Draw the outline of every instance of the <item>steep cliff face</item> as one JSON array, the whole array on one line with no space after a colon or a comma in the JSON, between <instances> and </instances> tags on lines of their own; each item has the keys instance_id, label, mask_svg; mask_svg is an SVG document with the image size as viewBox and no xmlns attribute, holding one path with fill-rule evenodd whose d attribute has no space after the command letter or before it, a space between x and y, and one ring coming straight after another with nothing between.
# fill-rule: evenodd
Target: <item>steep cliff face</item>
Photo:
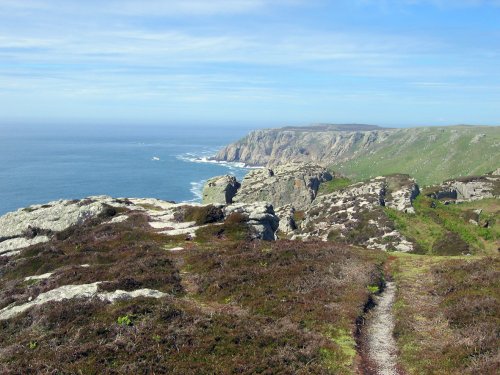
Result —
<instances>
[{"instance_id":1,"label":"steep cliff face","mask_svg":"<svg viewBox=\"0 0 500 375\"><path fill-rule=\"evenodd\" d=\"M254 131L244 138L222 149L214 158L218 160L243 162L249 165L273 166L292 161L311 162L329 166L347 176L356 180L365 180L376 176L397 173L411 174L422 185L432 185L451 178L472 175L481 175L491 171L498 167L497 162L500 158L500 127L471 126L428 127L400 129L386 129L377 127L324 125L311 127L272 129Z\"/></svg>"},{"instance_id":2,"label":"steep cliff face","mask_svg":"<svg viewBox=\"0 0 500 375\"><path fill-rule=\"evenodd\" d=\"M255 166L272 166L287 163L291 161L300 162L307 162L328 163L333 160L341 161L350 159L361 150L369 148L384 141L395 130L368 126L352 126L327 126L302 127L300 128L290 127L279 129L256 130L240 140L226 147L218 152L214 159L225 161L236 161Z\"/></svg>"}]
</instances>

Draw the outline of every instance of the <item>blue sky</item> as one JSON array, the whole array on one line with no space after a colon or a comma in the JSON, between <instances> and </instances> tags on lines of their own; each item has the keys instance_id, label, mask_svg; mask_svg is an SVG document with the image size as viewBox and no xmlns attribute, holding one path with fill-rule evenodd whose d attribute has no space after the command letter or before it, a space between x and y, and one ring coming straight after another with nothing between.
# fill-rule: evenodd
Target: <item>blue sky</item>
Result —
<instances>
[{"instance_id":1,"label":"blue sky","mask_svg":"<svg viewBox=\"0 0 500 375\"><path fill-rule=\"evenodd\" d=\"M366 123L397 126L454 124L500 124L500 0L158 0L0 0L0 124L26 122L78 124L85 123L217 124L252 124L263 126L325 122L340 123Z\"/></svg>"}]
</instances>

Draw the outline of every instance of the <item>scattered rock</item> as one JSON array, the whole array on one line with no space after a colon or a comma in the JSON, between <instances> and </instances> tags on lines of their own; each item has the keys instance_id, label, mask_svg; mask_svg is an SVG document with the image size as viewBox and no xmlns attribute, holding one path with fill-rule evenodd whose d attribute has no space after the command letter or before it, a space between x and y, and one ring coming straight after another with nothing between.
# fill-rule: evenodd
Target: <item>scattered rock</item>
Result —
<instances>
[{"instance_id":1,"label":"scattered rock","mask_svg":"<svg viewBox=\"0 0 500 375\"><path fill-rule=\"evenodd\" d=\"M182 247L175 247L173 248L168 249L166 250L173 251L181 251L185 249Z\"/></svg>"},{"instance_id":2,"label":"scattered rock","mask_svg":"<svg viewBox=\"0 0 500 375\"><path fill-rule=\"evenodd\" d=\"M319 238L325 241L330 240L363 246L368 248L408 252L414 250L414 245L395 229L394 224L387 216L383 208L385 206L405 212L413 212L412 202L418 191L418 187L415 182L406 175L396 175L385 177L377 177L366 182L357 183L341 190L330 194L319 196L304 213L304 219L292 238L300 238L304 239Z\"/></svg>"},{"instance_id":3,"label":"scattered rock","mask_svg":"<svg viewBox=\"0 0 500 375\"><path fill-rule=\"evenodd\" d=\"M51 273L47 273L40 275L31 276L25 277L25 279L23 280L28 281L37 280L41 280L49 278L53 275L53 272L49 272Z\"/></svg>"}]
</instances>

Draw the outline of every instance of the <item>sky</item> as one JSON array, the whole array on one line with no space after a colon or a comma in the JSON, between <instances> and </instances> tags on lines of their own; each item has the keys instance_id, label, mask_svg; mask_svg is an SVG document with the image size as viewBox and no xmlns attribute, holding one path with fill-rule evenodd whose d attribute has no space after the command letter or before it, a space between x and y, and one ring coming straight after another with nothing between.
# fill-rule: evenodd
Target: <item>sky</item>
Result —
<instances>
[{"instance_id":1,"label":"sky","mask_svg":"<svg viewBox=\"0 0 500 375\"><path fill-rule=\"evenodd\" d=\"M65 124L100 123L159 124L171 125L194 124L258 125L265 126L316 123L362 123L397 126L460 124L500 124L500 0L162 0L0 0L0 124L27 123L61 123Z\"/></svg>"}]
</instances>

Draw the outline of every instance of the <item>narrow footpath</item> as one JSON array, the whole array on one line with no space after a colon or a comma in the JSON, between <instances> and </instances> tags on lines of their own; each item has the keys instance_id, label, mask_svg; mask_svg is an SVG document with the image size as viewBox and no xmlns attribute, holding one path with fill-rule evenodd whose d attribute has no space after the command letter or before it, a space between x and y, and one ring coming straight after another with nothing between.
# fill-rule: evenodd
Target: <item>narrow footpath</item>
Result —
<instances>
[{"instance_id":1,"label":"narrow footpath","mask_svg":"<svg viewBox=\"0 0 500 375\"><path fill-rule=\"evenodd\" d=\"M370 363L373 367L369 373L380 375L398 375L397 366L397 347L393 334L395 323L392 309L394 304L396 291L396 286L394 282L387 282L386 287L380 295L374 297L375 306L369 313L364 330L366 349L366 354Z\"/></svg>"}]
</instances>

